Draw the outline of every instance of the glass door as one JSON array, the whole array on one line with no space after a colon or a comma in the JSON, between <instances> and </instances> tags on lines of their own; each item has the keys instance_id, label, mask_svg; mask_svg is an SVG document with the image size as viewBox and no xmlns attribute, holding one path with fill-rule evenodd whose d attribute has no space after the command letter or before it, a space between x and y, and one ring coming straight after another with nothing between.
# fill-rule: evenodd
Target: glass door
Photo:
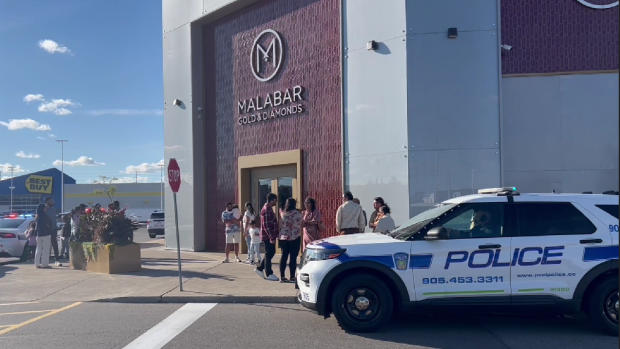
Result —
<instances>
[{"instance_id":1,"label":"glass door","mask_svg":"<svg viewBox=\"0 0 620 349\"><path fill-rule=\"evenodd\" d=\"M276 194L278 197L277 205L273 208L280 221L279 211L285 207L285 203L287 199L292 197L298 200L297 207L301 208L299 201L297 190L297 175L295 166L279 166L275 167L259 168L252 171L252 197L251 201L255 207L258 214L266 202L266 196L270 193ZM259 224L259 213L257 219L257 224Z\"/></svg>"}]
</instances>

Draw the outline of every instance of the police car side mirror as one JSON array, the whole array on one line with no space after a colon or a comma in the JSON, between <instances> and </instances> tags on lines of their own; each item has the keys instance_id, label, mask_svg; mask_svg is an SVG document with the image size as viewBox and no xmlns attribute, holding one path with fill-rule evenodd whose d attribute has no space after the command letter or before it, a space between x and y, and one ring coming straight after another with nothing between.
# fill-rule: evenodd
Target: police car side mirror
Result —
<instances>
[{"instance_id":1,"label":"police car side mirror","mask_svg":"<svg viewBox=\"0 0 620 349\"><path fill-rule=\"evenodd\" d=\"M447 230L443 227L439 226L433 228L428 231L425 237L425 240L436 240L447 239L448 235Z\"/></svg>"}]
</instances>

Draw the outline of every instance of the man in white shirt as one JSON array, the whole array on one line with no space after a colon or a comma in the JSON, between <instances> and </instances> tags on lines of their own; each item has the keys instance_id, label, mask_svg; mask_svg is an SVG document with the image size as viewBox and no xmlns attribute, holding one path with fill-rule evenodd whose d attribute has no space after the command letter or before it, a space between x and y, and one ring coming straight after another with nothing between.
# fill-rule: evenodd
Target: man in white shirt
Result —
<instances>
[{"instance_id":1,"label":"man in white shirt","mask_svg":"<svg viewBox=\"0 0 620 349\"><path fill-rule=\"evenodd\" d=\"M343 195L344 204L339 207L336 216L336 221L337 231L342 235L356 234L361 232L365 227L365 222L362 207L354 202L353 201L353 196L351 192L347 191Z\"/></svg>"}]
</instances>

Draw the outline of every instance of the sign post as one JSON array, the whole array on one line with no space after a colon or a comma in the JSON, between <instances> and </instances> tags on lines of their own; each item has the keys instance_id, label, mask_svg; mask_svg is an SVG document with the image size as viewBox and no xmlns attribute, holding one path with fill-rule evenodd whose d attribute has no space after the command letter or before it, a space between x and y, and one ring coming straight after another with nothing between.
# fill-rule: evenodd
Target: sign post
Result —
<instances>
[{"instance_id":1,"label":"sign post","mask_svg":"<svg viewBox=\"0 0 620 349\"><path fill-rule=\"evenodd\" d=\"M180 168L175 158L171 158L168 165L168 181L170 186L173 193L174 211L176 233L177 253L178 260L179 282L180 291L183 291L181 269L180 239L179 234L178 216L177 201L177 192L179 191L181 180Z\"/></svg>"}]
</instances>

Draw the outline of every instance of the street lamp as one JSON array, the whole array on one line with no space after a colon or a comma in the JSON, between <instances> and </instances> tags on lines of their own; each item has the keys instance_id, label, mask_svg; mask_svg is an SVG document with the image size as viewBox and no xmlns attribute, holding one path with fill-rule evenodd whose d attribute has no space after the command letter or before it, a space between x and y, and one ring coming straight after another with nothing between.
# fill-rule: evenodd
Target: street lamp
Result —
<instances>
[{"instance_id":1,"label":"street lamp","mask_svg":"<svg viewBox=\"0 0 620 349\"><path fill-rule=\"evenodd\" d=\"M10 191L10 213L13 213L13 191L15 188L13 185L13 178L14 166L9 166L9 168L11 172L11 186L9 187Z\"/></svg>"},{"instance_id":2,"label":"street lamp","mask_svg":"<svg viewBox=\"0 0 620 349\"><path fill-rule=\"evenodd\" d=\"M68 140L56 140L56 142L60 142L61 144L61 169L62 173L61 180L61 212L64 212L64 142L68 142Z\"/></svg>"},{"instance_id":3,"label":"street lamp","mask_svg":"<svg viewBox=\"0 0 620 349\"><path fill-rule=\"evenodd\" d=\"M163 179L163 170L165 165L164 164L160 164L158 165L161 169L161 178L160 176L161 184L160 199L161 201L160 206L160 210L163 211L163 194L164 190Z\"/></svg>"}]
</instances>

